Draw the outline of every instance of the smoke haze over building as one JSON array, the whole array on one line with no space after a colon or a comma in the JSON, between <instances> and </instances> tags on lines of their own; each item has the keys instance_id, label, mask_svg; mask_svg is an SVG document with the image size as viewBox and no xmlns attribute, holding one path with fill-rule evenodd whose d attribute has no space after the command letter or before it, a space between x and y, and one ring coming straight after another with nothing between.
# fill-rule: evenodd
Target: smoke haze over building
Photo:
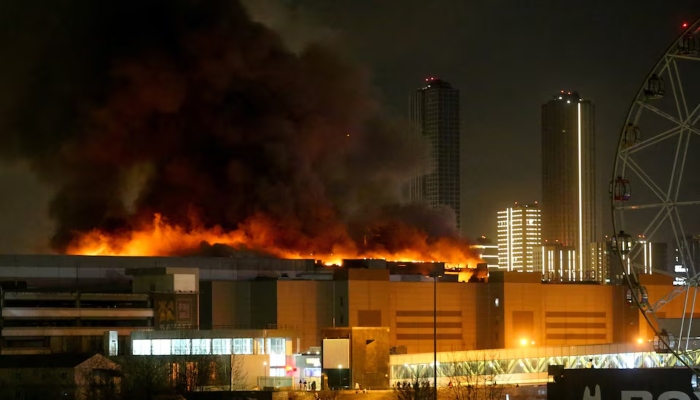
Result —
<instances>
[{"instance_id":1,"label":"smoke haze over building","mask_svg":"<svg viewBox=\"0 0 700 400\"><path fill-rule=\"evenodd\" d=\"M463 250L449 216L397 203L399 184L408 177L421 157L399 151L402 122L384 118L363 70L349 64L325 47L312 44L299 51L289 51L278 34L249 18L244 8L235 1L156 0L147 2L128 0L100 2L44 2L0 6L3 29L0 33L0 52L5 60L0 78L0 151L4 160L28 161L36 175L56 189L49 210L56 227L51 246L62 253L91 231L110 236L128 235L134 230L155 228L154 218L184 231L217 229L220 234L236 231L243 237L258 236L252 243L264 252L266 245L299 253L333 253L341 249L360 255L379 250L395 253L410 248L430 247L441 237Z\"/></svg>"}]
</instances>

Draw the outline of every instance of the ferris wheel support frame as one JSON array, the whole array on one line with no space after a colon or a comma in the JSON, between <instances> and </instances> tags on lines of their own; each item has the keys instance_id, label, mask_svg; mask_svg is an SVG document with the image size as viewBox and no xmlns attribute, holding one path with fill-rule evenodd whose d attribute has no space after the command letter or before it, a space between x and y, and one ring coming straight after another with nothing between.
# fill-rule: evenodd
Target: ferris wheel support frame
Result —
<instances>
[{"instance_id":1,"label":"ferris wheel support frame","mask_svg":"<svg viewBox=\"0 0 700 400\"><path fill-rule=\"evenodd\" d=\"M680 341L686 325L685 311L682 320L678 339L673 344L663 331L655 314L656 310L685 292L684 311L688 308L690 290L694 291L691 310L695 309L700 274L696 269L686 242L682 220L678 211L679 206L700 205L700 200L678 201L678 197L688 153L690 138L693 134L700 135L700 130L694 126L700 119L700 103L689 112L676 59L700 61L698 54L692 56L685 54L672 54L691 34L700 30L700 18L685 30L667 49L647 75L629 108L622 128L614 161L611 188L611 209L613 228L613 239L618 244L626 240L619 228L624 224L624 216L622 212L626 210L655 209L659 210L643 232L654 234L666 220L671 224L675 241L686 275L684 285L680 286L652 304L637 295L641 290L647 291L640 284L634 265L630 265L628 260L633 259L640 249L637 245L631 254L624 254L619 248L617 253L625 282L632 294L631 298L658 339L682 364L699 374L700 372L680 351ZM670 180L666 192L629 156L643 149L679 135L672 167ZM624 176L628 168L658 199L659 203L628 206L621 205L621 201L613 195L613 187L618 177ZM645 140L639 140L629 146L626 128L636 127L644 110L651 112L673 123L674 127ZM649 103L648 89L651 79L664 73L668 73L678 119ZM687 331L689 337L693 321L692 311L687 322ZM686 336L685 348L687 352L688 340Z\"/></svg>"}]
</instances>

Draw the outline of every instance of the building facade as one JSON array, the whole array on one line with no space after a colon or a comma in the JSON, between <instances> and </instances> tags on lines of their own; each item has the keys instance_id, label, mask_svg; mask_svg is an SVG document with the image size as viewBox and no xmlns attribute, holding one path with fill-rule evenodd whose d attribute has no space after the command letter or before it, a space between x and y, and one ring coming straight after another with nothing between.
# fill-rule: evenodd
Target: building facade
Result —
<instances>
[{"instance_id":1,"label":"building facade","mask_svg":"<svg viewBox=\"0 0 700 400\"><path fill-rule=\"evenodd\" d=\"M424 86L411 94L409 103L409 117L415 130L416 140L409 143L429 147L419 152L424 156L422 167L408 185L408 200L423 202L434 208L448 208L454 211L456 228L459 232L461 225L460 192L460 131L459 112L460 102L459 91L447 82L437 78L427 78Z\"/></svg>"},{"instance_id":2,"label":"building facade","mask_svg":"<svg viewBox=\"0 0 700 400\"><path fill-rule=\"evenodd\" d=\"M635 240L635 249L631 254L621 256L613 251L611 238L606 236L604 241L589 244L589 254L591 265L584 280L595 281L606 284L618 285L625 283L623 273L629 273L633 267L637 274L652 274L659 271L669 271L671 267L667 243L659 242L650 242L640 235Z\"/></svg>"},{"instance_id":3,"label":"building facade","mask_svg":"<svg viewBox=\"0 0 700 400\"><path fill-rule=\"evenodd\" d=\"M538 204L520 204L516 202L514 206L497 212L498 230L498 263L499 267L508 271L531 272L543 271L535 262L535 253L541 245L541 218Z\"/></svg>"},{"instance_id":4,"label":"building facade","mask_svg":"<svg viewBox=\"0 0 700 400\"><path fill-rule=\"evenodd\" d=\"M589 274L586 280L595 281L607 284L618 284L622 283L621 278L621 270L616 271L610 267L613 266L611 256L613 255L610 241L603 241L589 244L589 250L588 255L590 259L590 263Z\"/></svg>"},{"instance_id":5,"label":"building facade","mask_svg":"<svg viewBox=\"0 0 700 400\"><path fill-rule=\"evenodd\" d=\"M576 274L575 263L577 258L576 251L573 247L566 246L558 244L544 244L538 248L534 255L536 268L542 272L542 280L548 282L559 282L577 281L572 279L572 275Z\"/></svg>"},{"instance_id":6,"label":"building facade","mask_svg":"<svg viewBox=\"0 0 700 400\"><path fill-rule=\"evenodd\" d=\"M578 93L562 91L542 106L542 235L543 243L574 248L577 256L571 266L575 272L563 274L575 281L582 281L591 274L591 259L587 255L590 244L596 242L599 235L599 219L596 195L594 106L591 101L580 98Z\"/></svg>"},{"instance_id":7,"label":"building facade","mask_svg":"<svg viewBox=\"0 0 700 400\"><path fill-rule=\"evenodd\" d=\"M388 345L405 353L433 352L435 321L437 326L438 351L444 351L519 347L524 336L539 345L554 346L589 345L620 342L639 337L652 338L643 316L635 308L628 322L615 317L630 305L625 302L625 287L554 279L542 281L540 274L492 271L486 280L463 280L435 263L373 262L348 262L341 267L329 267L312 263L301 269L298 260L277 260L269 264L263 260L246 267L233 268L231 258L205 259L195 284L191 279L177 276L192 270L197 258L153 258L148 268L143 259L113 256L103 267L118 265L149 270L131 274L134 292L148 287L149 293L128 293L88 292L88 285L78 289L81 295L63 295L55 288L39 290L35 288L32 295L7 293L3 310L7 323L31 322L42 326L2 327L3 353L77 353L96 350L99 344L87 347L80 345L88 340L98 341L113 331L120 339L117 354L134 354L129 341L133 332L149 332L142 339L165 339L160 332L189 331L191 336L171 339L190 339L189 349L195 349L192 339L213 339L198 341L197 349L214 349L214 341L235 352L282 352L286 354L304 352L320 345L326 328L388 328ZM32 270L43 279L61 279L66 274L57 267L36 267L45 259L33 256L17 256L10 266L0 264L0 275L5 280L17 280L17 274ZM643 274L641 283L646 286L651 304L673 290L673 278L660 274ZM175 322L157 315L171 309L166 298L164 307L159 306L156 295L169 288L184 296L174 299ZM664 306L665 318L682 318L685 298L676 298ZM54 256L55 265L81 265L80 269L93 260L88 257ZM198 291L197 316L193 318L189 304L192 288ZM224 279L213 266L220 263L236 275ZM562 252L544 247L546 258L556 259ZM173 286L151 286L154 281L179 283ZM171 343L161 351L185 351ZM129 321L137 317L143 323L129 322L119 327L119 320ZM284 337L284 341L267 343L267 338ZM559 259L561 264L573 263L572 257ZM438 271L438 280L429 275L431 271ZM574 326L560 318L573 318ZM285 335L272 335L276 331L286 331ZM566 264L552 269L564 271ZM188 306L179 307L179 298ZM172 268L167 265L178 265L185 268ZM28 281L28 287L34 287L34 281ZM80 308L73 304L80 300Z\"/></svg>"},{"instance_id":8,"label":"building facade","mask_svg":"<svg viewBox=\"0 0 700 400\"><path fill-rule=\"evenodd\" d=\"M562 354L576 346L595 346L599 353L605 344L647 343L655 337L643 314L630 302L626 286L564 280L542 280L540 275L492 270L486 279L460 279L460 273L450 274L444 263L416 263L375 260L346 260L342 266L327 266L295 260L260 260L240 262L230 258L148 258L114 257L107 260L68 256L53 256L53 266L43 256L0 257L0 277L5 281L14 281L29 272L40 280L27 280L27 289L20 294L10 293L3 300L8 323L22 318L45 326L27 326L2 328L4 346L16 341L16 345L2 348L3 357L13 357L21 353L83 353L96 348L54 346L54 342L96 340L109 334L111 356L112 334L121 341L115 355L172 360L172 376L180 376L185 364L196 358L221 360L233 372L234 360L241 360L241 368L247 372L249 385L264 387L289 387L303 379L320 385L326 375L330 384L345 387L358 383L373 387L386 387L390 376L400 376L395 370L405 364L425 364L435 350L453 356L479 350L493 358L496 349L512 350L503 367L517 365L513 354L523 354L526 349ZM60 283L66 275L62 267L89 277L108 268L114 273L130 271L131 286L126 293L88 292L96 280L70 280L72 290L59 291L59 284L38 289L39 281ZM661 274L640 274L640 283L646 287L649 302L655 304L674 290L672 277ZM663 306L663 321L680 321L685 315L685 296L677 296ZM560 257L560 264L573 263L576 254L566 259L566 252L544 246L546 258ZM331 359L328 342L345 342L338 357ZM165 292L184 295L179 298L166 298L162 307L156 295ZM136 318L146 324L130 322L116 329L118 318ZM198 296L193 317L189 306L193 288ZM547 363L560 362L547 359L537 366L539 372L546 372ZM89 332L80 326L95 317ZM175 311L175 320L157 314ZM401 355L407 356L400 364L390 361ZM49 326L67 321L67 327ZM387 373L387 356L393 369ZM99 262L100 268L89 266Z\"/></svg>"}]
</instances>

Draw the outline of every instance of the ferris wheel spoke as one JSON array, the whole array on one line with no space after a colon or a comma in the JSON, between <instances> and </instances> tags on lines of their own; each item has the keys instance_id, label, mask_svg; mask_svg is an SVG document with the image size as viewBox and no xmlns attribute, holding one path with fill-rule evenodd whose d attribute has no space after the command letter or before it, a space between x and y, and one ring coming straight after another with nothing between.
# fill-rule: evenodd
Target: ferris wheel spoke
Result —
<instances>
[{"instance_id":1,"label":"ferris wheel spoke","mask_svg":"<svg viewBox=\"0 0 700 400\"><path fill-rule=\"evenodd\" d=\"M691 125L685 124L684 124L682 128L687 130L696 134L700 134L700 129L698 129ZM697 120L696 118L695 123Z\"/></svg>"},{"instance_id":2,"label":"ferris wheel spoke","mask_svg":"<svg viewBox=\"0 0 700 400\"><path fill-rule=\"evenodd\" d=\"M666 55L663 59L664 61L658 69L656 73L659 76L664 75L662 74L666 73L669 68L670 63L672 62L673 58Z\"/></svg>"},{"instance_id":3,"label":"ferris wheel spoke","mask_svg":"<svg viewBox=\"0 0 700 400\"><path fill-rule=\"evenodd\" d=\"M682 317L681 321L681 325L679 331L679 338L685 337L689 337L691 333L692 321L693 317L692 315L694 310L696 295L697 297L697 286L695 286L686 290L686 295L684 301L684 310L686 311ZM693 293L692 307L688 311L688 304L689 296L692 289ZM687 335L684 336L684 326L686 323L686 313L687 315L690 310L687 326ZM689 350L688 349L688 340L685 341L685 351Z\"/></svg>"},{"instance_id":4,"label":"ferris wheel spoke","mask_svg":"<svg viewBox=\"0 0 700 400\"><path fill-rule=\"evenodd\" d=\"M646 226L642 232L643 236L650 239L654 236L656 232L662 225L665 220L669 215L667 208L662 205L650 223ZM641 250L641 246L637 243L633 247L629 254L627 255L626 260L635 259ZM636 271L628 266L628 272L633 273L636 277ZM620 214L620 219L622 219L622 214Z\"/></svg>"},{"instance_id":5,"label":"ferris wheel spoke","mask_svg":"<svg viewBox=\"0 0 700 400\"><path fill-rule=\"evenodd\" d=\"M685 121L686 126L695 126L695 125L700 118L700 114L698 114L698 111L700 111L700 104L698 104L693 110L693 111L689 113L688 117Z\"/></svg>"},{"instance_id":6,"label":"ferris wheel spoke","mask_svg":"<svg viewBox=\"0 0 700 400\"><path fill-rule=\"evenodd\" d=\"M683 174L683 170L687 153L687 146L689 142L688 140L683 141L684 137L683 131L681 131L676 145L675 154L673 160L668 187L668 192L669 198L666 200L671 200L671 193L674 193L673 201L676 200ZM688 133L684 136L689 138ZM680 166L678 165L680 160Z\"/></svg>"},{"instance_id":7,"label":"ferris wheel spoke","mask_svg":"<svg viewBox=\"0 0 700 400\"><path fill-rule=\"evenodd\" d=\"M658 208L663 208L667 206L667 204L665 203L655 203L651 204L647 204L627 205L620 205L615 207L616 210L624 211L637 210L649 209Z\"/></svg>"},{"instance_id":8,"label":"ferris wheel spoke","mask_svg":"<svg viewBox=\"0 0 700 400\"><path fill-rule=\"evenodd\" d=\"M677 207L678 206L696 205L700 205L700 200L695 200L693 201L680 201L672 203L671 204Z\"/></svg>"},{"instance_id":9,"label":"ferris wheel spoke","mask_svg":"<svg viewBox=\"0 0 700 400\"><path fill-rule=\"evenodd\" d=\"M688 286L684 285L676 286L673 290L657 300L655 303L650 306L650 310L657 311L677 297L688 291Z\"/></svg>"},{"instance_id":10,"label":"ferris wheel spoke","mask_svg":"<svg viewBox=\"0 0 700 400\"><path fill-rule=\"evenodd\" d=\"M700 286L700 274L695 274L697 275L691 276L689 277L686 284L689 286Z\"/></svg>"},{"instance_id":11,"label":"ferris wheel spoke","mask_svg":"<svg viewBox=\"0 0 700 400\"><path fill-rule=\"evenodd\" d=\"M668 57L675 59L685 60L694 61L700 61L700 57L692 55L673 54L668 56Z\"/></svg>"},{"instance_id":12,"label":"ferris wheel spoke","mask_svg":"<svg viewBox=\"0 0 700 400\"><path fill-rule=\"evenodd\" d=\"M684 120L688 113L688 109L685 97L684 95L682 81L678 70L677 65L674 59L669 59L669 66L668 71L673 97L674 99L679 120Z\"/></svg>"},{"instance_id":13,"label":"ferris wheel spoke","mask_svg":"<svg viewBox=\"0 0 700 400\"><path fill-rule=\"evenodd\" d=\"M697 298L698 292L698 288L697 286L693 286L693 294L692 303L689 314L690 318L688 325L687 332L688 333L687 337L691 337L692 333L692 326L694 319L695 309ZM686 340L686 351L688 351L688 348L689 340Z\"/></svg>"},{"instance_id":14,"label":"ferris wheel spoke","mask_svg":"<svg viewBox=\"0 0 700 400\"><path fill-rule=\"evenodd\" d=\"M700 129L695 128L695 126L700 119L700 104L698 104L688 116L688 117L684 122L683 127L696 134L700 134Z\"/></svg>"},{"instance_id":15,"label":"ferris wheel spoke","mask_svg":"<svg viewBox=\"0 0 700 400\"><path fill-rule=\"evenodd\" d=\"M695 206L700 205L700 200L694 200L692 201L685 201L662 203L641 204L629 205L616 205L614 210L626 211L647 209L660 208L672 206L677 206L675 207L684 206Z\"/></svg>"},{"instance_id":16,"label":"ferris wheel spoke","mask_svg":"<svg viewBox=\"0 0 700 400\"><path fill-rule=\"evenodd\" d=\"M653 238L658 229L662 226L666 218L668 218L668 213L665 208L661 208L657 213L650 223L647 225L643 231L643 234L645 237L650 239Z\"/></svg>"},{"instance_id":17,"label":"ferris wheel spoke","mask_svg":"<svg viewBox=\"0 0 700 400\"><path fill-rule=\"evenodd\" d=\"M679 147L683 146L682 153L682 157L680 161L680 166L677 175L675 189L673 197L673 201L676 202L678 199L680 189L685 169L685 168L690 140L690 133L684 134L682 131L679 140ZM673 174L671 177L671 182L673 182ZM682 145L681 142L685 142Z\"/></svg>"},{"instance_id":18,"label":"ferris wheel spoke","mask_svg":"<svg viewBox=\"0 0 700 400\"><path fill-rule=\"evenodd\" d=\"M635 160L630 157L626 158L626 162L632 172L634 172L647 187L664 203L668 201L668 194L662 190L644 170L637 164Z\"/></svg>"},{"instance_id":19,"label":"ferris wheel spoke","mask_svg":"<svg viewBox=\"0 0 700 400\"><path fill-rule=\"evenodd\" d=\"M682 122L671 115L662 110L658 108L653 106L647 102L638 100L637 103L644 108L672 122L677 125L681 126L685 125Z\"/></svg>"},{"instance_id":20,"label":"ferris wheel spoke","mask_svg":"<svg viewBox=\"0 0 700 400\"><path fill-rule=\"evenodd\" d=\"M672 137L677 134L681 131L682 127L678 126L671 127L672 128L643 140L637 144L621 150L621 153L627 153L632 154L650 146Z\"/></svg>"},{"instance_id":21,"label":"ferris wheel spoke","mask_svg":"<svg viewBox=\"0 0 700 400\"><path fill-rule=\"evenodd\" d=\"M683 121L677 119L671 115L662 110L658 108L653 106L647 102L637 100L637 104L648 110L653 112L658 115L677 125L680 129L681 128L687 129L696 133L700 133L700 130L690 125Z\"/></svg>"}]
</instances>

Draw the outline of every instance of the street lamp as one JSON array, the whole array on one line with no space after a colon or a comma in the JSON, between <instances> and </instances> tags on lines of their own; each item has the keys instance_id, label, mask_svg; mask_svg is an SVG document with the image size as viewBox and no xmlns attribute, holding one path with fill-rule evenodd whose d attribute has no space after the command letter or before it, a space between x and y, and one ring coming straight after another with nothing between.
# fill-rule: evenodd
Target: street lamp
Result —
<instances>
[{"instance_id":1,"label":"street lamp","mask_svg":"<svg viewBox=\"0 0 700 400\"><path fill-rule=\"evenodd\" d=\"M438 274L436 268L434 268L433 275L433 288L434 296L433 300L434 306L434 343L434 360L433 365L434 385L433 389L434 395L433 400L437 400L437 282Z\"/></svg>"},{"instance_id":2,"label":"street lamp","mask_svg":"<svg viewBox=\"0 0 700 400\"><path fill-rule=\"evenodd\" d=\"M433 381L433 400L437 400L438 393L437 386L437 368L438 364L437 359L437 283L439 275L438 267L437 263L433 264L433 269L432 273L433 277L433 304L434 308L433 313L434 347L433 373L434 377Z\"/></svg>"}]
</instances>

